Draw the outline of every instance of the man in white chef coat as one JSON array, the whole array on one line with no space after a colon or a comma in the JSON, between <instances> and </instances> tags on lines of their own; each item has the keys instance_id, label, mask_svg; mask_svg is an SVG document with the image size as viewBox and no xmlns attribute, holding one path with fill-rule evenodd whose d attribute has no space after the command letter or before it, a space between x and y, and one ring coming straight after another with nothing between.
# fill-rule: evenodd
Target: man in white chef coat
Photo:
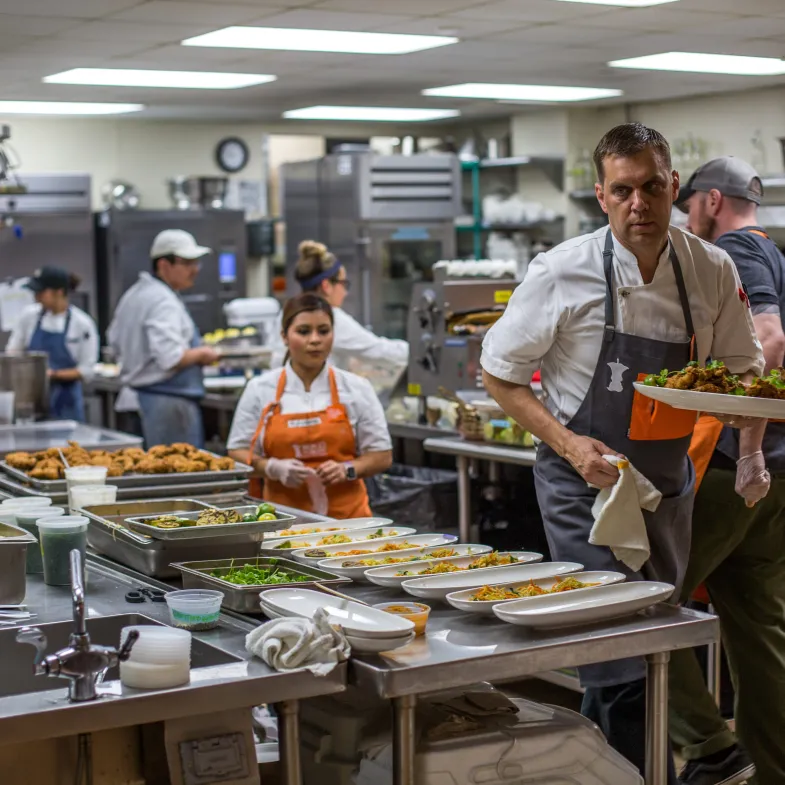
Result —
<instances>
[{"instance_id":1,"label":"man in white chef coat","mask_svg":"<svg viewBox=\"0 0 785 785\"><path fill-rule=\"evenodd\" d=\"M201 345L200 334L178 293L193 286L200 268L200 259L211 252L210 248L199 246L192 235L182 230L172 229L160 232L154 240L150 251L152 273L142 272L138 280L121 298L107 333L108 342L117 353L122 366L121 383L137 392L145 446L186 442L202 448L204 439L200 400L204 395L202 367L217 361L218 355L212 348Z\"/></svg>"},{"instance_id":2,"label":"man in white chef coat","mask_svg":"<svg viewBox=\"0 0 785 785\"><path fill-rule=\"evenodd\" d=\"M582 562L588 570L623 571L629 580L654 579L674 584L678 593L688 559L695 472L687 454L696 414L663 407L652 418L649 400L635 392L632 384L643 374L682 368L693 359L702 364L710 357L724 361L733 374L761 373L764 364L746 299L728 254L670 225L671 208L679 190L678 172L672 171L669 145L661 134L636 122L615 127L604 136L594 153L597 197L611 226L565 242L534 259L503 315L485 337L481 361L487 390L510 416L541 440L535 468L536 490L553 559ZM629 658L579 668L586 691L582 711L602 728L610 743L643 771L645 758L645 664L642 658ZM597 489L615 485L619 471L603 457L624 455L664 495L655 513L643 511L651 555L638 570L618 560L609 546L589 544ZM541 369L544 404L534 396L530 384L534 371ZM740 439L752 438L759 430L745 429ZM671 761L668 783L677 782Z\"/></svg>"}]
</instances>

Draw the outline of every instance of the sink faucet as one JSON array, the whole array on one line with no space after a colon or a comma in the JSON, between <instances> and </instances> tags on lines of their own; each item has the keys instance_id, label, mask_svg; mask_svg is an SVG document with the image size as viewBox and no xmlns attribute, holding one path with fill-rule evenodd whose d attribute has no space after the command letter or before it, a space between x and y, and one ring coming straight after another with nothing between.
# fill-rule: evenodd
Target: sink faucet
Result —
<instances>
[{"instance_id":1,"label":"sink faucet","mask_svg":"<svg viewBox=\"0 0 785 785\"><path fill-rule=\"evenodd\" d=\"M17 642L31 644L37 649L33 667L34 674L68 678L69 682L69 700L73 702L91 701L97 698L96 680L100 674L128 659L139 634L135 629L131 631L120 649L91 644L90 637L86 630L85 609L85 595L82 574L82 560L80 551L76 548L70 552L71 583L74 629L69 640L69 646L51 655L43 656L47 646L47 638L40 628L32 627L23 627L16 636Z\"/></svg>"}]
</instances>

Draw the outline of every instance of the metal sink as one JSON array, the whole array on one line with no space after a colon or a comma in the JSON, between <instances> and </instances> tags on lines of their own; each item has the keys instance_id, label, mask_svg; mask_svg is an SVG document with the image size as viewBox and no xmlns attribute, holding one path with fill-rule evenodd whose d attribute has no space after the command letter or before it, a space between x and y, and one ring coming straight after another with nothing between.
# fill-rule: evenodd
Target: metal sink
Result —
<instances>
[{"instance_id":1,"label":"metal sink","mask_svg":"<svg viewBox=\"0 0 785 785\"><path fill-rule=\"evenodd\" d=\"M52 690L67 686L68 679L33 675L34 649L30 646L17 643L16 638L19 628L0 629L0 657L2 664L0 671L0 698L28 693ZM152 618L139 614L122 614L87 619L87 630L93 643L108 646L118 646L122 627L133 625L148 625L163 626ZM192 638L191 667L198 668L240 662L238 658L199 640ZM48 644L46 654L51 654L68 646L70 636L74 629L74 622L70 621L35 625L46 634ZM119 679L119 669L109 669L103 680Z\"/></svg>"}]
</instances>

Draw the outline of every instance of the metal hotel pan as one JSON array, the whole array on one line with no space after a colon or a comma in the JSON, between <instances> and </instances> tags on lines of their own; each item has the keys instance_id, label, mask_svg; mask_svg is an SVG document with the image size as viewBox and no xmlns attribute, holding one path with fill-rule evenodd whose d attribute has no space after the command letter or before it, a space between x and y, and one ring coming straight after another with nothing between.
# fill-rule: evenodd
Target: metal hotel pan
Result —
<instances>
[{"instance_id":1,"label":"metal hotel pan","mask_svg":"<svg viewBox=\"0 0 785 785\"><path fill-rule=\"evenodd\" d=\"M244 558L257 556L260 544L246 535L237 536L233 535L196 540L170 541L156 540L125 528L125 520L130 517L151 514L159 515L208 509L213 506L197 500L171 498L153 501L117 502L110 505L92 505L83 509L83 513L89 520L87 535L88 544L96 551L147 576L159 578L172 578L180 576L178 570L169 565L173 562L178 562L218 558Z\"/></svg>"},{"instance_id":2,"label":"metal hotel pan","mask_svg":"<svg viewBox=\"0 0 785 785\"><path fill-rule=\"evenodd\" d=\"M234 481L240 483L246 482L254 470L249 466L236 461L233 469L218 471L188 472L160 474L128 474L117 477L107 478L108 482L121 488L132 488L164 486L170 487L218 482ZM0 461L0 468L12 478L48 495L58 492L66 492L67 486L65 479L51 480L40 480L29 477L24 471L12 467L5 461ZM217 458L222 457L208 451L203 451Z\"/></svg>"},{"instance_id":3,"label":"metal hotel pan","mask_svg":"<svg viewBox=\"0 0 785 785\"><path fill-rule=\"evenodd\" d=\"M274 585L275 588L301 588L318 589L317 583L329 585L351 582L349 578L344 578L323 570L299 564L290 560L270 557L215 559L207 561L194 561L171 564L182 574L183 588L217 589L224 593L223 607L245 614L262 614L258 594L271 586L263 584L246 586L234 584L208 574L216 569L226 573L231 568L252 565L263 569L273 567L278 567L287 572L307 576L313 580L300 582Z\"/></svg>"},{"instance_id":4,"label":"metal hotel pan","mask_svg":"<svg viewBox=\"0 0 785 785\"><path fill-rule=\"evenodd\" d=\"M284 513L277 513L276 521L253 521L200 526L190 526L174 529L163 529L150 525L149 521L162 516L154 515L142 517L129 517L126 522L128 528L157 540L178 541L246 535L256 541L262 541L266 532L275 531L285 528L298 518ZM204 510L196 512L190 512L177 516L195 521ZM257 511L256 506L235 508L240 515Z\"/></svg>"}]
</instances>

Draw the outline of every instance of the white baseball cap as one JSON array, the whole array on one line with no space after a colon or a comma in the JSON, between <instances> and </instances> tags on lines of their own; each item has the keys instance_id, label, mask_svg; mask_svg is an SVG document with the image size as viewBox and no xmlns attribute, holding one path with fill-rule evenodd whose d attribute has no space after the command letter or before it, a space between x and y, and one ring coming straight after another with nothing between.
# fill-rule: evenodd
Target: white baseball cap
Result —
<instances>
[{"instance_id":1,"label":"white baseball cap","mask_svg":"<svg viewBox=\"0 0 785 785\"><path fill-rule=\"evenodd\" d=\"M211 248L198 245L193 235L183 230L175 229L163 230L155 237L150 250L150 256L153 260L170 255L189 260L197 259L212 252Z\"/></svg>"}]
</instances>

